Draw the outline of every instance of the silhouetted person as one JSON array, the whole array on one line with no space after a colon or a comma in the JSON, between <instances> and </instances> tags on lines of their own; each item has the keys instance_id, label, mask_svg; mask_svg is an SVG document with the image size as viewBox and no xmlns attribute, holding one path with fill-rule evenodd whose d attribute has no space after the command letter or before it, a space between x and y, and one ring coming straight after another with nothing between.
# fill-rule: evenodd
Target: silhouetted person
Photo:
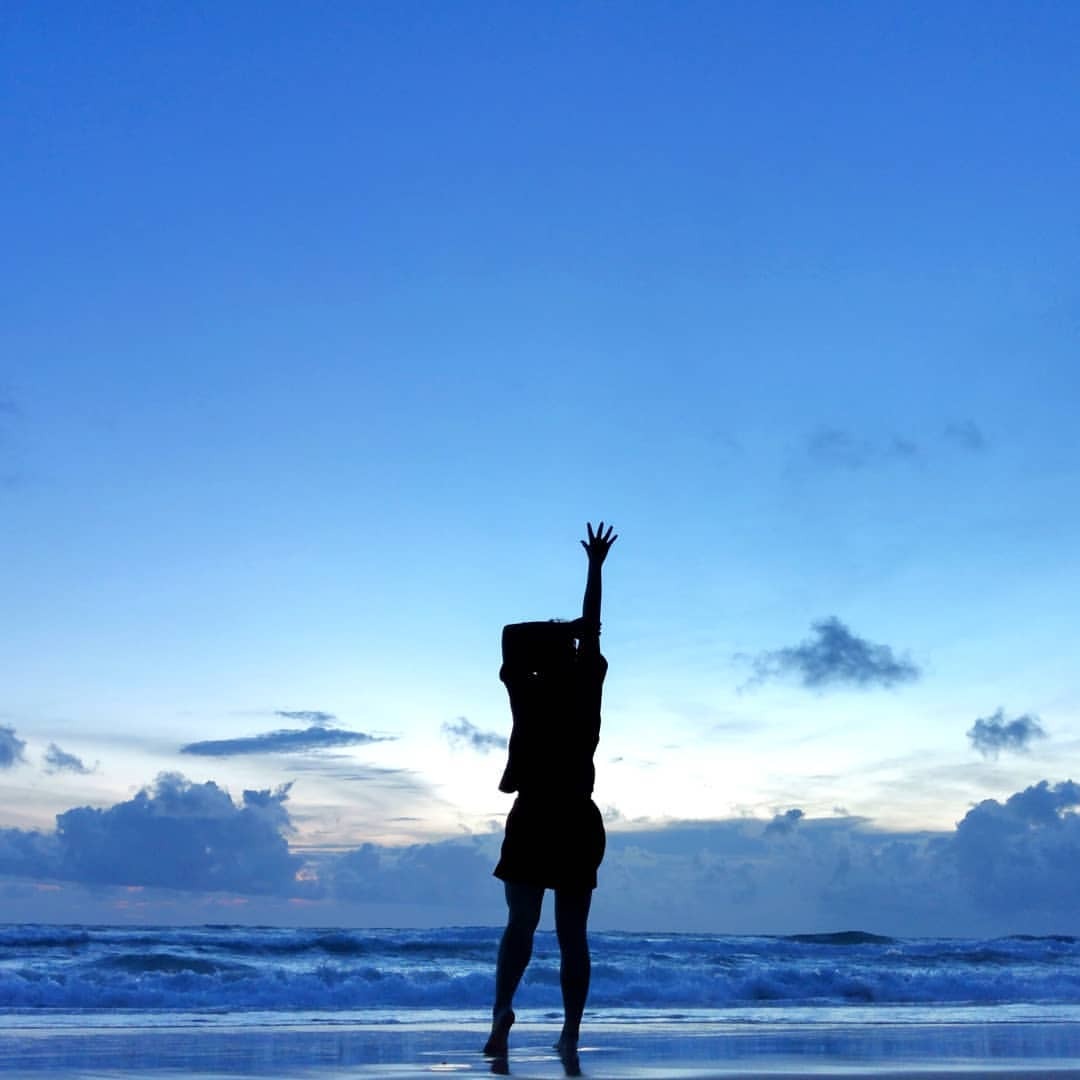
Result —
<instances>
[{"instance_id":1,"label":"silhouetted person","mask_svg":"<svg viewBox=\"0 0 1080 1080\"><path fill-rule=\"evenodd\" d=\"M509 919L499 947L492 1029L483 1053L501 1060L508 1055L508 1033L514 1021L512 999L529 961L545 889L555 891L555 923L561 958L560 979L564 1006L564 1025L556 1046L568 1075L579 1075L577 1048L581 1021L590 981L590 959L586 935L588 913L606 843L602 817L591 797L594 783L593 755L599 740L602 687L608 664L599 650L602 564L617 536L601 522L596 532L587 524L588 572L581 619L570 622L536 622L507 625L503 630L501 679L507 687L513 719L507 762L499 790L519 793L507 819L500 860L493 873L504 881Z\"/></svg>"}]
</instances>

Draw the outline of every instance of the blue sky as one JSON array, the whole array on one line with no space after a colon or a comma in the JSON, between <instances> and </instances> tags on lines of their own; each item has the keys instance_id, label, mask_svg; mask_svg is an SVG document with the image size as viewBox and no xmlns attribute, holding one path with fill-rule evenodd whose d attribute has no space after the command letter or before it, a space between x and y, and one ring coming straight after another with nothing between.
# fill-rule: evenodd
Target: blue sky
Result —
<instances>
[{"instance_id":1,"label":"blue sky","mask_svg":"<svg viewBox=\"0 0 1080 1080\"><path fill-rule=\"evenodd\" d=\"M377 920L424 884L448 843L477 845L474 885L407 921L497 921L499 896L485 868L508 802L496 789L509 714L496 670L503 622L577 614L584 577L583 523L604 517L621 535L607 567L604 647L610 662L596 796L613 835L611 879L637 882L598 916L628 927L661 919L644 867L679 836L679 870L710 905L672 917L677 925L755 928L737 887L720 906L699 875L753 881L761 930L823 926L865 906L867 882L841 897L813 879L814 853L880 869L885 849L923 858L933 837L959 876L1033 876L1007 825L1042 799L1058 800L1035 831L1052 854L1074 826L1071 780L1080 774L1080 703L1074 662L1080 520L1076 505L1080 79L1074 57L1080 14L1072 4L419 5L15 6L5 13L0 356L0 585L11 631L0 645L0 860L15 903L64 919L94 900L107 917L126 889L151 889L133 917L169 917L168 881L131 865L57 854L56 815L94 807L104 839L140 797L166 818L187 798L215 820L258 821L278 872L305 865L296 893L205 877L200 903L247 904L255 919ZM954 894L941 927L1061 928L1075 916L1051 874L1044 896L989 912ZM988 799L1002 847L968 847L958 823ZM887 915L896 932L938 929L915 899ZM815 907L798 906L779 884L805 866Z\"/></svg>"}]
</instances>

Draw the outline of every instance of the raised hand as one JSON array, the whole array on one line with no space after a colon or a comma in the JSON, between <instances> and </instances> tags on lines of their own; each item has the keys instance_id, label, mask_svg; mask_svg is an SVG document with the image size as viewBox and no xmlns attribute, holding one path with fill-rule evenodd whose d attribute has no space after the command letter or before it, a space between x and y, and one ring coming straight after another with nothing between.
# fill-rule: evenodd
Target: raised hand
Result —
<instances>
[{"instance_id":1,"label":"raised hand","mask_svg":"<svg viewBox=\"0 0 1080 1080\"><path fill-rule=\"evenodd\" d=\"M582 540L581 543L588 556L590 565L598 566L602 565L611 547L618 538L617 534L613 534L613 527L608 526L606 532L604 522L601 521L595 533L591 524L587 522L587 531L588 541Z\"/></svg>"}]
</instances>

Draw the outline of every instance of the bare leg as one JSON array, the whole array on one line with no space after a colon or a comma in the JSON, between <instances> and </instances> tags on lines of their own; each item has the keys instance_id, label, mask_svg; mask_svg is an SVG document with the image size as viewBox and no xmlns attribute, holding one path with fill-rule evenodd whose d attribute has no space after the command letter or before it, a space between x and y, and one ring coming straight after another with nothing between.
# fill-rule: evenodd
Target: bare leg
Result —
<instances>
[{"instance_id":1,"label":"bare leg","mask_svg":"<svg viewBox=\"0 0 1080 1080\"><path fill-rule=\"evenodd\" d=\"M531 957L534 933L540 918L544 888L506 881L505 892L508 909L508 921L500 943L497 963L495 998L491 1033L483 1051L486 1056L506 1057L508 1052L508 1035L515 1018L512 1009L513 997Z\"/></svg>"},{"instance_id":2,"label":"bare leg","mask_svg":"<svg viewBox=\"0 0 1080 1080\"><path fill-rule=\"evenodd\" d=\"M592 890L575 891L557 890L556 894L555 911L556 930L561 954L560 978L564 1007L564 1026L556 1046L568 1075L579 1075L577 1052L581 1022L590 982L591 964L587 938L587 922L592 896Z\"/></svg>"}]
</instances>

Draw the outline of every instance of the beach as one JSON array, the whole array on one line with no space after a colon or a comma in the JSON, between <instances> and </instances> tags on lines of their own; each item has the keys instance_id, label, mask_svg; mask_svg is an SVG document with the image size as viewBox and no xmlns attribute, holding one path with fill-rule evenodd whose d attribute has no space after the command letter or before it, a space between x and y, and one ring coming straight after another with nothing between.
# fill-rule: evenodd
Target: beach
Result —
<instances>
[{"instance_id":1,"label":"beach","mask_svg":"<svg viewBox=\"0 0 1080 1080\"><path fill-rule=\"evenodd\" d=\"M246 1018L243 1022L170 1024L166 1018L119 1018L107 1024L73 1016L44 1023L8 1022L0 1033L0 1071L15 1077L133 1080L142 1076L300 1078L375 1077L407 1080L449 1074L492 1073L491 1063L477 1053L486 1029L482 1023L461 1018L394 1023L323 1020L284 1023L270 1016ZM587 1028L580 1050L584 1076L630 1080L782 1077L849 1078L1019 1077L1080 1078L1080 1022L955 1023L906 1025L850 1024L745 1025L737 1022L665 1021L604 1022ZM551 1047L559 1027L552 1021L524 1020L513 1030L509 1075L548 1080L565 1074Z\"/></svg>"},{"instance_id":2,"label":"beach","mask_svg":"<svg viewBox=\"0 0 1080 1080\"><path fill-rule=\"evenodd\" d=\"M428 930L203 926L176 927L58 926L14 923L0 929L0 1072L10 1076L129 1080L139 1077L413 1077L497 1072L481 1055L491 1006L497 927L450 927ZM595 1078L817 1077L1080 1076L1080 941L1065 935L987 939L899 939L862 932L777 936L597 932L592 935L592 987L579 1049L582 1072ZM513 1077L555 1078L565 1073L553 1047L562 1021L557 944L544 930L518 994L507 1068Z\"/></svg>"}]
</instances>

